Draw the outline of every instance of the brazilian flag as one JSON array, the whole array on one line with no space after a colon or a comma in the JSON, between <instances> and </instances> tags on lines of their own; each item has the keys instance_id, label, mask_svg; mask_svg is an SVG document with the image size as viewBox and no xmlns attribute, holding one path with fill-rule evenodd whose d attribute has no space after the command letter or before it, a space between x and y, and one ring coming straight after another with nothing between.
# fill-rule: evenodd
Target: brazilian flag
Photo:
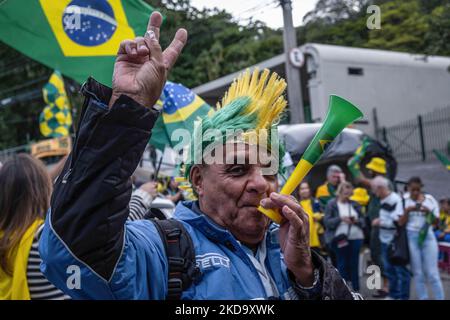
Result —
<instances>
[{"instance_id":1,"label":"brazilian flag","mask_svg":"<svg viewBox=\"0 0 450 320\"><path fill-rule=\"evenodd\" d=\"M111 85L112 74L115 57L121 41L127 39L131 39L139 35L144 35L149 17L154 8L140 0L8 0L0 2L0 40L29 57L53 69L59 70L65 75L81 83L90 76L107 85Z\"/></svg>"},{"instance_id":2,"label":"brazilian flag","mask_svg":"<svg viewBox=\"0 0 450 320\"><path fill-rule=\"evenodd\" d=\"M194 120L207 114L214 111L206 102L192 91L183 85L167 81L164 88L161 96L158 102L159 106L162 108L161 113L152 131L152 136L150 140L150 144L163 151L166 146L172 147L179 142L172 139L172 133L177 129L185 129L192 133L194 126Z\"/></svg>"},{"instance_id":3,"label":"brazilian flag","mask_svg":"<svg viewBox=\"0 0 450 320\"><path fill-rule=\"evenodd\" d=\"M64 81L59 71L55 71L50 78L48 83L43 88L43 97L47 105L40 114L39 121L41 134L47 137L52 137L52 138L68 136L72 122L71 110L64 86Z\"/></svg>"}]
</instances>

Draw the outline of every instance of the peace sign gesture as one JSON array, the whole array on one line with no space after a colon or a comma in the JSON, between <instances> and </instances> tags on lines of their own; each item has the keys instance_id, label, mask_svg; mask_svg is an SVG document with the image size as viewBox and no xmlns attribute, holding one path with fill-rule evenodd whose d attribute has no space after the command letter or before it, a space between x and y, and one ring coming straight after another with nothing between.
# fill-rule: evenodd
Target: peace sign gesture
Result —
<instances>
[{"instance_id":1,"label":"peace sign gesture","mask_svg":"<svg viewBox=\"0 0 450 320\"><path fill-rule=\"evenodd\" d=\"M162 21L162 15L158 12L153 12L150 17L146 33L144 37L137 37L133 40L125 40L121 42L118 52L114 67L113 80L113 94L109 104L110 108L121 94L129 96L142 105L148 107L152 107L159 98L166 81L168 73L176 61L187 41L187 31L184 29L179 29L170 45L163 52L159 42L160 28Z\"/></svg>"}]
</instances>

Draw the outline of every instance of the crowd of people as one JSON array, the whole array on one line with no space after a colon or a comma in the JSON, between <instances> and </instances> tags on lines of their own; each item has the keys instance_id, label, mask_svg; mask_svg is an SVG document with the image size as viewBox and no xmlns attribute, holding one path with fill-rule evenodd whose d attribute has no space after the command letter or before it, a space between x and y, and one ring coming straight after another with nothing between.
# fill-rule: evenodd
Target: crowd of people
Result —
<instances>
[{"instance_id":1,"label":"crowd of people","mask_svg":"<svg viewBox=\"0 0 450 320\"><path fill-rule=\"evenodd\" d=\"M359 264L362 248L367 246L371 251L371 263L380 266L384 279L384 287L375 292L374 297L392 299L409 299L411 276L414 280L417 299L429 299L427 283L435 299L445 299L437 264L439 257L438 242L450 242L450 199L446 198L438 202L430 195L423 192L423 185L419 177L411 177L406 186L405 193L401 194L394 191L394 185L386 176L386 163L379 158L369 162L365 169L371 170L370 189L365 189L362 183L356 188L348 181L342 169L336 165L329 165L324 183L318 187L314 195L308 182L302 182L298 189L298 200L309 220L309 246L319 255L331 261L356 293L360 290ZM46 169L42 162L25 154L19 154L4 163L0 171L0 227L2 231L0 241L0 288L8 288L7 281L27 285L27 291L10 285L11 291L0 290L0 299L68 299L71 298L51 284L40 270L41 260L38 249L38 243L42 232L45 215L49 207L52 190L52 179L59 175L66 159L55 166L58 171ZM186 193L179 188L179 182L173 177L143 182L133 178L133 190L129 204L128 222L150 218L171 219L177 204L183 201ZM390 262L388 249L401 226L406 228L410 261L409 265L396 265ZM374 162L380 164L375 167Z\"/></svg>"},{"instance_id":2,"label":"crowd of people","mask_svg":"<svg viewBox=\"0 0 450 320\"><path fill-rule=\"evenodd\" d=\"M444 259L443 253L439 253L438 242L449 242L450 221L449 198L440 199L439 204L432 195L423 192L423 185L420 177L411 177L406 185L403 193L395 192L396 186L387 177L388 168L385 160L380 157L373 157L366 165L367 178L360 170L348 169L353 175L353 184L347 181L342 169L336 165L328 166L326 181L318 187L313 198L308 182L303 182L298 189L298 199L310 218L310 247L325 256L336 266L340 273L352 286L355 291L360 291L359 265L362 246L370 249L370 263L381 267L383 278L383 287L372 295L376 298L397 299L406 300L410 298L410 288L411 276L414 280L417 299L429 299L427 285L428 284L435 299L444 299L444 293L438 269L438 259ZM409 263L393 263L389 255L390 247L401 228L406 229ZM350 167L353 157L349 162Z\"/></svg>"},{"instance_id":3,"label":"crowd of people","mask_svg":"<svg viewBox=\"0 0 450 320\"><path fill-rule=\"evenodd\" d=\"M225 163L186 162L185 178L191 185L195 200L188 199L174 177L165 183L156 180L140 182L136 171L159 111L148 107L156 104L167 76L187 40L187 31L180 29L167 49L163 51L159 44L159 30L163 17L155 11L150 18L146 36L122 42L115 65L112 90L89 78L82 90L85 101L72 152L48 173L40 161L22 153L6 161L0 169L0 299L309 299L314 300L361 299L358 266L362 246L369 244L374 265L380 266L386 279L387 294L393 299L408 299L410 270L413 274L418 298L428 299L426 285L430 285L435 299L444 299L444 294L437 267L438 255L437 241L448 241L449 213L448 199L441 201L440 209L432 196L424 193L418 177L410 178L405 195L396 194L393 182L388 180L386 162L375 156L366 166L366 176L359 167L365 151L365 141L348 163L352 178L347 179L342 168L334 164L328 168L325 182L314 193L307 181L300 184L296 198L279 193L278 175L283 170L282 166L270 174L263 174L266 165L260 162L250 163L250 155L259 153L261 145L252 143L245 134L220 140L220 146L231 144L224 155ZM214 114L203 118L203 130L212 128L220 132L244 128L254 135L260 134L259 129L275 129L286 102L282 94L287 83L268 71L256 71L239 76ZM407 231L410 266L394 264L389 254L391 244L402 226ZM258 206L279 211L282 217L281 224L275 224L258 210ZM191 147L196 145L204 151L210 144L193 140ZM261 131L261 139L268 139L267 131ZM263 144L271 155L272 144ZM273 161L281 162L283 154Z\"/></svg>"}]
</instances>

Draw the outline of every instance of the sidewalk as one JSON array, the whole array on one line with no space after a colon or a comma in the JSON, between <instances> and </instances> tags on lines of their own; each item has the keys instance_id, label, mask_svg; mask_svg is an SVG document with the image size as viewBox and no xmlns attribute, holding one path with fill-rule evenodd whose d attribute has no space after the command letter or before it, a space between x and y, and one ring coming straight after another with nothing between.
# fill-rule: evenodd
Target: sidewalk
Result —
<instances>
[{"instance_id":1,"label":"sidewalk","mask_svg":"<svg viewBox=\"0 0 450 320\"><path fill-rule=\"evenodd\" d=\"M372 297L376 290L368 290L367 285L368 274L363 274L360 278L360 292L364 299L369 300L380 300ZM441 279L444 290L446 300L450 300L450 274L445 272L441 272ZM417 300L417 298L414 286L414 280L412 277L411 279L410 296L410 300ZM362 254L361 259L364 267L366 264L366 259L368 256ZM431 292L429 292L429 297L432 298Z\"/></svg>"}]
</instances>

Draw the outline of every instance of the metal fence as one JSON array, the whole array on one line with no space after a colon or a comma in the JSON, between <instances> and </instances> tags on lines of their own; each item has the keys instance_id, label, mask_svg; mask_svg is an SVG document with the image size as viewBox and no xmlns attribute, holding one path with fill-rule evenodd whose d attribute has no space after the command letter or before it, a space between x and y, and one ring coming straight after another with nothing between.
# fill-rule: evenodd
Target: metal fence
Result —
<instances>
[{"instance_id":1,"label":"metal fence","mask_svg":"<svg viewBox=\"0 0 450 320\"><path fill-rule=\"evenodd\" d=\"M399 161L425 161L435 159L432 153L434 149L450 155L450 107L439 109L423 115L419 115L417 118L409 120L388 128L384 127L379 128L377 135L379 137L391 146L395 157Z\"/></svg>"}]
</instances>

